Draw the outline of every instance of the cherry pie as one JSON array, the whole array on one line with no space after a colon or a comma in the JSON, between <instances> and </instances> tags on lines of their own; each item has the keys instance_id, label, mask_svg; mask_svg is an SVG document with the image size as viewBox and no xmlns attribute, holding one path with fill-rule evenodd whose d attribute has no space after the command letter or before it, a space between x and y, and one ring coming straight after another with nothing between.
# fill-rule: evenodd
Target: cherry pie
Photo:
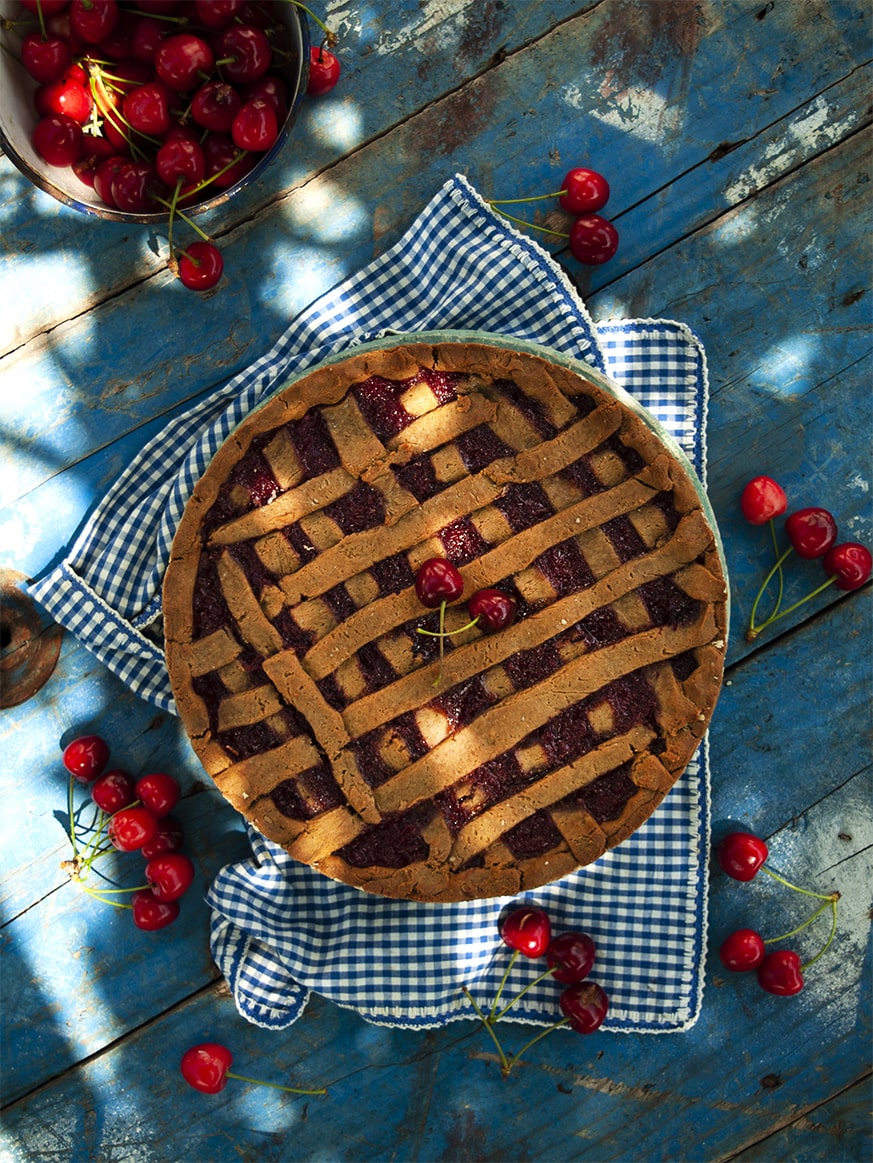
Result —
<instances>
[{"instance_id":1,"label":"cherry pie","mask_svg":"<svg viewBox=\"0 0 873 1163\"><path fill-rule=\"evenodd\" d=\"M726 628L726 584L719 547L690 473L637 412L585 375L535 355L487 343L409 341L323 366L282 390L232 433L194 489L175 538L163 593L167 658L177 706L199 758L225 797L264 835L330 877L384 896L430 901L509 895L550 882L597 859L643 824L684 770L709 723L722 681ZM467 596L491 586L516 599L518 618L497 632L474 626L441 640L418 631L439 629L439 612L421 605L413 581L422 562L442 556L460 568ZM463 597L445 611L445 631L457 630L470 620Z\"/></svg>"}]
</instances>

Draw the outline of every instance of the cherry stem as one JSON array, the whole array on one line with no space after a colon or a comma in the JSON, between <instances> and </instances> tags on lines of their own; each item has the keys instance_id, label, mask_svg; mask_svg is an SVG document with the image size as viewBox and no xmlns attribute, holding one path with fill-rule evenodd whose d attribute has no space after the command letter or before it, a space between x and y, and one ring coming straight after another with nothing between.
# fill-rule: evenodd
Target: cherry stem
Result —
<instances>
[{"instance_id":1,"label":"cherry stem","mask_svg":"<svg viewBox=\"0 0 873 1163\"><path fill-rule=\"evenodd\" d=\"M73 789L74 777L70 775L68 791L68 796L69 832L71 843L73 858L76 859L78 855L78 849L74 816L74 808Z\"/></svg>"},{"instance_id":2,"label":"cherry stem","mask_svg":"<svg viewBox=\"0 0 873 1163\"><path fill-rule=\"evenodd\" d=\"M518 957L519 950L515 948L505 970L492 1006L489 1018L489 1022L496 1020L497 1011L501 997L511 971Z\"/></svg>"},{"instance_id":3,"label":"cherry stem","mask_svg":"<svg viewBox=\"0 0 873 1163\"><path fill-rule=\"evenodd\" d=\"M840 894L837 892L829 894L822 894L803 888L792 883L765 865L761 865L761 870L774 879L785 886L799 893L827 902L835 902L840 899Z\"/></svg>"},{"instance_id":4,"label":"cherry stem","mask_svg":"<svg viewBox=\"0 0 873 1163\"><path fill-rule=\"evenodd\" d=\"M755 616L759 602L774 575L779 570L781 581L781 566L792 551L790 546L777 560L765 579L753 605L749 627L746 637L748 641L754 641L761 632L773 623L786 616L823 592L836 581L836 574L832 576L805 596L784 609L780 609L781 599L781 588L779 601L773 613L763 622L759 626L755 626Z\"/></svg>"},{"instance_id":5,"label":"cherry stem","mask_svg":"<svg viewBox=\"0 0 873 1163\"><path fill-rule=\"evenodd\" d=\"M462 990L469 1000L475 1011L492 1040L499 1054L501 1063L501 1068L505 1078L511 1068L506 1055L496 1034L493 1029L490 1021L486 1017L467 987L465 985Z\"/></svg>"},{"instance_id":6,"label":"cherry stem","mask_svg":"<svg viewBox=\"0 0 873 1163\"><path fill-rule=\"evenodd\" d=\"M107 896L101 894L100 890L96 890L79 881L79 885L82 891L90 896L116 908L123 909L132 909L132 905L114 900Z\"/></svg>"},{"instance_id":7,"label":"cherry stem","mask_svg":"<svg viewBox=\"0 0 873 1163\"><path fill-rule=\"evenodd\" d=\"M480 617L478 614L476 617L464 625L451 631L432 631L422 628L417 628L417 632L425 636L438 637L450 637L462 633L478 624Z\"/></svg>"},{"instance_id":8,"label":"cherry stem","mask_svg":"<svg viewBox=\"0 0 873 1163\"><path fill-rule=\"evenodd\" d=\"M764 940L764 945L771 944L780 942L796 935L811 925L820 914L829 907L836 908L836 902L831 898L823 901L811 916L807 918L804 922L787 933Z\"/></svg>"},{"instance_id":9,"label":"cherry stem","mask_svg":"<svg viewBox=\"0 0 873 1163\"><path fill-rule=\"evenodd\" d=\"M537 1035L532 1038L518 1051L508 1061L503 1071L504 1077L508 1076L512 1068L530 1048L554 1030L568 1024L569 1020L566 1016L551 1025L541 1030Z\"/></svg>"},{"instance_id":10,"label":"cherry stem","mask_svg":"<svg viewBox=\"0 0 873 1163\"><path fill-rule=\"evenodd\" d=\"M298 8L304 11L317 25L323 32L327 46L330 47L335 44L337 39L335 34L331 32L325 23L308 7L299 0L292 0L292 3Z\"/></svg>"},{"instance_id":11,"label":"cherry stem","mask_svg":"<svg viewBox=\"0 0 873 1163\"><path fill-rule=\"evenodd\" d=\"M168 208L174 214L184 221L188 225L198 234L203 241L211 241L210 236L203 231L192 219L180 210L174 201L170 202L160 197L154 197L156 202Z\"/></svg>"},{"instance_id":12,"label":"cherry stem","mask_svg":"<svg viewBox=\"0 0 873 1163\"><path fill-rule=\"evenodd\" d=\"M492 1011L492 1020L495 1021L499 1020L530 990L546 978L553 975L555 969L551 968L541 972L538 976L533 979L515 996L511 1002L495 1015Z\"/></svg>"},{"instance_id":13,"label":"cherry stem","mask_svg":"<svg viewBox=\"0 0 873 1163\"><path fill-rule=\"evenodd\" d=\"M494 207L502 205L517 204L563 197L567 192L566 188L553 193L521 198L490 200L488 204Z\"/></svg>"},{"instance_id":14,"label":"cherry stem","mask_svg":"<svg viewBox=\"0 0 873 1163\"><path fill-rule=\"evenodd\" d=\"M832 919L830 932L825 944L817 954L801 967L805 970L812 966L827 951L834 939L836 933L837 923L837 898L839 894L835 894L831 901Z\"/></svg>"},{"instance_id":15,"label":"cherry stem","mask_svg":"<svg viewBox=\"0 0 873 1163\"><path fill-rule=\"evenodd\" d=\"M511 221L541 232L564 239L569 239L569 234L558 231L533 223L510 214L489 203L496 209L499 214Z\"/></svg>"},{"instance_id":16,"label":"cherry stem","mask_svg":"<svg viewBox=\"0 0 873 1163\"><path fill-rule=\"evenodd\" d=\"M326 1088L309 1089L290 1087L254 1079L228 1072L225 1077L252 1084L268 1087L291 1093L303 1095L323 1095L327 1093Z\"/></svg>"}]
</instances>

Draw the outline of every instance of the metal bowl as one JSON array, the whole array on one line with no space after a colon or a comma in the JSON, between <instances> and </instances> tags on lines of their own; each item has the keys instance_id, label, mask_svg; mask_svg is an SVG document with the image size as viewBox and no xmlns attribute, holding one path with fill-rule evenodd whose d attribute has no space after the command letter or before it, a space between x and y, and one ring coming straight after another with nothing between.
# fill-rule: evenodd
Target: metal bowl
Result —
<instances>
[{"instance_id":1,"label":"metal bowl","mask_svg":"<svg viewBox=\"0 0 873 1163\"><path fill-rule=\"evenodd\" d=\"M14 165L38 188L62 203L88 215L117 222L150 224L167 222L168 212L130 213L108 206L71 169L49 165L35 152L31 135L39 117L33 103L33 95L38 86L20 63L21 35L7 23L21 16L22 10L17 0L0 0L0 106L0 148ZM261 156L253 167L233 185L216 191L198 202L185 205L185 215L199 215L226 203L238 191L256 182L277 155L292 130L300 103L306 92L309 68L310 35L305 14L293 2L276 6L277 18L286 22L291 50L288 62L279 70L288 86L289 112L272 147Z\"/></svg>"}]
</instances>

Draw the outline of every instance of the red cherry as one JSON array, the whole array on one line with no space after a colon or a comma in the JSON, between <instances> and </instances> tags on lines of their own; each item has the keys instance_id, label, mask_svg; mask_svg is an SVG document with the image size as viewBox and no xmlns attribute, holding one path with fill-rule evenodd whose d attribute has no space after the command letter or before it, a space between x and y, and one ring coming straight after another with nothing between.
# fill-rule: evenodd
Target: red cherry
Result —
<instances>
[{"instance_id":1,"label":"red cherry","mask_svg":"<svg viewBox=\"0 0 873 1163\"><path fill-rule=\"evenodd\" d=\"M761 987L769 993L781 996L793 996L800 992L805 985L799 956L791 950L779 950L767 955L757 971L757 980Z\"/></svg>"},{"instance_id":2,"label":"red cherry","mask_svg":"<svg viewBox=\"0 0 873 1163\"><path fill-rule=\"evenodd\" d=\"M136 783L135 787L136 797L155 817L159 819L169 814L178 802L180 795L180 784L171 776L164 773L150 773L140 778Z\"/></svg>"},{"instance_id":3,"label":"red cherry","mask_svg":"<svg viewBox=\"0 0 873 1163\"><path fill-rule=\"evenodd\" d=\"M225 1046L215 1043L204 1043L188 1049L183 1056L181 1062L181 1073L190 1086L204 1093L214 1094L223 1090L227 1082L227 1075L233 1061L232 1053Z\"/></svg>"},{"instance_id":4,"label":"red cherry","mask_svg":"<svg viewBox=\"0 0 873 1163\"><path fill-rule=\"evenodd\" d=\"M758 476L747 483L742 493L740 503L743 514L747 521L754 525L761 525L785 512L787 507L787 497L780 485L769 476Z\"/></svg>"},{"instance_id":5,"label":"red cherry","mask_svg":"<svg viewBox=\"0 0 873 1163\"><path fill-rule=\"evenodd\" d=\"M154 166L146 162L138 162L127 160L119 167L111 183L111 192L114 204L121 210L128 213L149 213L158 208L154 198L155 187L160 183Z\"/></svg>"},{"instance_id":6,"label":"red cherry","mask_svg":"<svg viewBox=\"0 0 873 1163\"><path fill-rule=\"evenodd\" d=\"M119 851L128 852L137 850L155 838L157 831L157 819L147 808L133 806L124 808L114 814L110 819L107 830L110 841Z\"/></svg>"},{"instance_id":7,"label":"red cherry","mask_svg":"<svg viewBox=\"0 0 873 1163\"><path fill-rule=\"evenodd\" d=\"M325 48L317 46L310 46L310 68L307 89L308 95L313 96L323 95L333 89L338 81L341 69L340 63L336 56Z\"/></svg>"},{"instance_id":8,"label":"red cherry","mask_svg":"<svg viewBox=\"0 0 873 1163\"><path fill-rule=\"evenodd\" d=\"M78 161L73 164L73 169L81 181L90 187L94 187L97 168L114 153L112 145L105 138L88 135L88 139L85 143L85 151Z\"/></svg>"},{"instance_id":9,"label":"red cherry","mask_svg":"<svg viewBox=\"0 0 873 1163\"><path fill-rule=\"evenodd\" d=\"M826 573L834 576L834 583L839 590L849 591L857 589L865 583L870 576L873 563L870 552L862 543L846 542L831 548L824 557L823 564Z\"/></svg>"},{"instance_id":10,"label":"red cherry","mask_svg":"<svg viewBox=\"0 0 873 1163\"><path fill-rule=\"evenodd\" d=\"M604 177L595 171L585 168L575 168L568 172L560 186L564 193L559 199L560 205L569 212L576 215L593 213L605 206L609 198L610 190L608 183Z\"/></svg>"},{"instance_id":11,"label":"red cherry","mask_svg":"<svg viewBox=\"0 0 873 1163\"><path fill-rule=\"evenodd\" d=\"M194 866L188 857L179 852L172 852L151 857L145 867L145 876L155 897L160 901L164 902L177 900L187 891L194 879Z\"/></svg>"},{"instance_id":12,"label":"red cherry","mask_svg":"<svg viewBox=\"0 0 873 1163\"><path fill-rule=\"evenodd\" d=\"M571 228L570 235L570 249L576 260L585 265L597 266L609 261L615 254L618 248L619 236L615 226L608 220L596 214L588 214L576 219Z\"/></svg>"},{"instance_id":13,"label":"red cherry","mask_svg":"<svg viewBox=\"0 0 873 1163\"><path fill-rule=\"evenodd\" d=\"M34 95L34 104L37 111L41 116L48 116L55 113L62 113L70 117L80 125L84 125L90 118L94 105L94 101L89 89L73 75L73 69L61 78L38 89ZM95 141L102 141L102 138L93 137L84 143L84 149L89 150Z\"/></svg>"},{"instance_id":14,"label":"red cherry","mask_svg":"<svg viewBox=\"0 0 873 1163\"><path fill-rule=\"evenodd\" d=\"M483 589L473 594L468 603L468 608L472 616L484 623L489 630L499 630L511 624L515 619L517 611L517 603L511 596L496 589Z\"/></svg>"},{"instance_id":15,"label":"red cherry","mask_svg":"<svg viewBox=\"0 0 873 1163\"><path fill-rule=\"evenodd\" d=\"M759 933L752 929L744 928L731 933L723 942L719 951L720 960L727 969L734 972L743 972L758 968L765 958L765 943Z\"/></svg>"},{"instance_id":16,"label":"red cherry","mask_svg":"<svg viewBox=\"0 0 873 1163\"><path fill-rule=\"evenodd\" d=\"M197 141L192 139L181 130L180 135L167 138L157 152L155 164L158 177L168 186L175 186L180 178L187 184L198 184L205 174L205 160L203 151Z\"/></svg>"},{"instance_id":17,"label":"red cherry","mask_svg":"<svg viewBox=\"0 0 873 1163\"><path fill-rule=\"evenodd\" d=\"M62 113L55 113L40 119L34 128L32 138L34 147L38 153L48 164L61 167L70 166L79 160L84 148L83 133L80 125L72 118Z\"/></svg>"},{"instance_id":18,"label":"red cherry","mask_svg":"<svg viewBox=\"0 0 873 1163\"><path fill-rule=\"evenodd\" d=\"M173 94L167 86L159 81L153 81L134 88L123 97L122 110L125 119L133 129L143 134L160 137L170 129L170 104Z\"/></svg>"},{"instance_id":19,"label":"red cherry","mask_svg":"<svg viewBox=\"0 0 873 1163\"><path fill-rule=\"evenodd\" d=\"M562 1011L569 1021L570 1027L577 1032L583 1034L594 1032L602 1023L608 1011L608 998L601 986L591 982L583 982L571 986L560 995L559 1002Z\"/></svg>"},{"instance_id":20,"label":"red cherry","mask_svg":"<svg viewBox=\"0 0 873 1163\"><path fill-rule=\"evenodd\" d=\"M177 901L159 901L150 890L143 889L134 894L132 900L133 920L135 925L139 928L146 931L154 931L165 927L177 919L180 911L180 907Z\"/></svg>"},{"instance_id":21,"label":"red cherry","mask_svg":"<svg viewBox=\"0 0 873 1163\"><path fill-rule=\"evenodd\" d=\"M236 116L243 104L243 98L234 86L220 80L212 80L207 82L198 89L191 102L191 116L196 123L212 131L226 133L230 131Z\"/></svg>"},{"instance_id":22,"label":"red cherry","mask_svg":"<svg viewBox=\"0 0 873 1163\"><path fill-rule=\"evenodd\" d=\"M837 525L832 515L828 510L818 507L809 507L794 512L786 519L785 528L795 550L804 559L813 559L825 555L835 543L837 534Z\"/></svg>"},{"instance_id":23,"label":"red cherry","mask_svg":"<svg viewBox=\"0 0 873 1163\"><path fill-rule=\"evenodd\" d=\"M261 98L273 106L278 122L282 124L287 116L288 110L288 91L287 86L281 77L274 73L271 73L242 88L243 98L247 100L251 98Z\"/></svg>"},{"instance_id":24,"label":"red cherry","mask_svg":"<svg viewBox=\"0 0 873 1163\"><path fill-rule=\"evenodd\" d=\"M136 798L133 780L126 772L119 770L115 770L105 773L96 780L91 789L91 797L94 803L104 812L111 815L133 803Z\"/></svg>"},{"instance_id":25,"label":"red cherry","mask_svg":"<svg viewBox=\"0 0 873 1163\"><path fill-rule=\"evenodd\" d=\"M551 924L549 916L543 909L535 907L520 907L509 913L500 925L500 934L505 944L530 958L537 958L545 954L549 946L551 937Z\"/></svg>"},{"instance_id":26,"label":"red cherry","mask_svg":"<svg viewBox=\"0 0 873 1163\"><path fill-rule=\"evenodd\" d=\"M103 202L112 207L116 206L112 192L112 183L122 167L129 159L116 155L110 157L99 163L94 172L94 189Z\"/></svg>"},{"instance_id":27,"label":"red cherry","mask_svg":"<svg viewBox=\"0 0 873 1163\"><path fill-rule=\"evenodd\" d=\"M182 32L171 36L164 40L155 54L154 67L159 79L175 91L187 91L211 73L214 66L214 55L206 41L190 32Z\"/></svg>"},{"instance_id":28,"label":"red cherry","mask_svg":"<svg viewBox=\"0 0 873 1163\"><path fill-rule=\"evenodd\" d=\"M203 241L198 241L188 245L178 264L179 278L188 289L203 291L210 289L218 283L223 271L223 261L220 251L213 244Z\"/></svg>"},{"instance_id":29,"label":"red cherry","mask_svg":"<svg viewBox=\"0 0 873 1163\"><path fill-rule=\"evenodd\" d=\"M226 189L242 179L251 169L257 161L256 157L239 149L229 137L223 134L213 133L208 136L203 144L204 155L206 160L206 178L213 178L211 185L217 189Z\"/></svg>"},{"instance_id":30,"label":"red cherry","mask_svg":"<svg viewBox=\"0 0 873 1163\"><path fill-rule=\"evenodd\" d=\"M184 837L180 824L172 817L167 816L158 820L155 837L144 845L140 850L142 856L147 859L180 849L183 843Z\"/></svg>"},{"instance_id":31,"label":"red cherry","mask_svg":"<svg viewBox=\"0 0 873 1163\"><path fill-rule=\"evenodd\" d=\"M596 952L595 942L585 933L569 931L560 934L551 941L546 952L547 962L555 980L563 984L572 984L580 982L586 977L594 965Z\"/></svg>"},{"instance_id":32,"label":"red cherry","mask_svg":"<svg viewBox=\"0 0 873 1163\"><path fill-rule=\"evenodd\" d=\"M40 33L34 32L25 38L21 46L21 61L28 73L40 84L47 84L60 79L69 67L71 60L71 53L69 42L58 36L43 37Z\"/></svg>"},{"instance_id":33,"label":"red cherry","mask_svg":"<svg viewBox=\"0 0 873 1163\"><path fill-rule=\"evenodd\" d=\"M72 32L88 44L97 45L108 38L113 31L118 20L119 12L116 0L72 0L70 7L70 24Z\"/></svg>"},{"instance_id":34,"label":"red cherry","mask_svg":"<svg viewBox=\"0 0 873 1163\"><path fill-rule=\"evenodd\" d=\"M433 558L425 561L419 568L415 577L415 589L420 602L428 608L439 608L443 603L456 600L462 595L464 586L463 578L460 572L452 563L442 558Z\"/></svg>"},{"instance_id":35,"label":"red cherry","mask_svg":"<svg viewBox=\"0 0 873 1163\"><path fill-rule=\"evenodd\" d=\"M102 738L96 735L87 735L75 739L66 746L61 760L67 769L79 782L88 783L96 779L106 767L110 754L109 747Z\"/></svg>"},{"instance_id":36,"label":"red cherry","mask_svg":"<svg viewBox=\"0 0 873 1163\"><path fill-rule=\"evenodd\" d=\"M200 23L212 29L221 29L227 26L236 16L240 15L245 7L246 0L195 0L194 5L197 18Z\"/></svg>"},{"instance_id":37,"label":"red cherry","mask_svg":"<svg viewBox=\"0 0 873 1163\"><path fill-rule=\"evenodd\" d=\"M253 25L231 24L222 34L219 40L218 51L221 63L221 70L233 83L242 84L253 82L266 73L272 61L272 51L268 37L262 29Z\"/></svg>"},{"instance_id":38,"label":"red cherry","mask_svg":"<svg viewBox=\"0 0 873 1163\"><path fill-rule=\"evenodd\" d=\"M165 38L165 28L162 22L151 16L142 15L137 18L132 27L130 43L130 54L133 59L148 64L153 64L156 53Z\"/></svg>"},{"instance_id":39,"label":"red cherry","mask_svg":"<svg viewBox=\"0 0 873 1163\"><path fill-rule=\"evenodd\" d=\"M261 98L252 98L243 104L234 119L231 130L233 141L239 148L248 151L263 152L271 148L278 136L278 123L275 110L272 104Z\"/></svg>"},{"instance_id":40,"label":"red cherry","mask_svg":"<svg viewBox=\"0 0 873 1163\"><path fill-rule=\"evenodd\" d=\"M63 11L70 0L21 0L22 6L34 15L38 15L41 10L44 17L52 16Z\"/></svg>"},{"instance_id":41,"label":"red cherry","mask_svg":"<svg viewBox=\"0 0 873 1163\"><path fill-rule=\"evenodd\" d=\"M763 840L753 834L744 832L736 832L726 835L720 842L717 849L717 858L722 870L734 879L744 882L751 881L768 857L768 846Z\"/></svg>"}]
</instances>

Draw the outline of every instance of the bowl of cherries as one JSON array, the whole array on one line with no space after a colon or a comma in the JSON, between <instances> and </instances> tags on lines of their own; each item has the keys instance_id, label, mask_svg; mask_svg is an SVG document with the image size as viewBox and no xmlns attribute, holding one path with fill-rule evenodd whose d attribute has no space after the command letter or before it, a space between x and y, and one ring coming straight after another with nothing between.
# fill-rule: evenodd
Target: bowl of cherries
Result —
<instances>
[{"instance_id":1,"label":"bowl of cherries","mask_svg":"<svg viewBox=\"0 0 873 1163\"><path fill-rule=\"evenodd\" d=\"M221 204L262 175L289 136L308 82L311 48L305 11L292 1L259 0L0 0L0 144L8 157L33 184L69 207L103 219L148 224L201 214Z\"/></svg>"}]
</instances>

